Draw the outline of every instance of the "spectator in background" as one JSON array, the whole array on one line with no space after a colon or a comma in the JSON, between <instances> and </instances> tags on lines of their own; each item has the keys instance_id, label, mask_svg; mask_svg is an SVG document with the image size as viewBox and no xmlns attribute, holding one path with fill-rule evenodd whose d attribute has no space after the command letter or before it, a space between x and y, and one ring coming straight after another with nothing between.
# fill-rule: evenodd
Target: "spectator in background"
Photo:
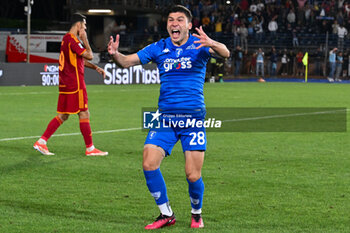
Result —
<instances>
[{"instance_id":1,"label":"spectator in background","mask_svg":"<svg viewBox=\"0 0 350 233\"><path fill-rule=\"evenodd\" d=\"M344 5L345 0L338 0L338 9L342 9Z\"/></svg>"},{"instance_id":2,"label":"spectator in background","mask_svg":"<svg viewBox=\"0 0 350 233\"><path fill-rule=\"evenodd\" d=\"M271 70L270 75L271 77L275 77L276 76L277 64L277 55L275 47L272 47L270 58Z\"/></svg>"},{"instance_id":3,"label":"spectator in background","mask_svg":"<svg viewBox=\"0 0 350 233\"><path fill-rule=\"evenodd\" d=\"M335 48L331 50L329 54L329 58L330 72L328 78L327 78L329 82L334 82L334 77L336 66L336 56L337 48Z\"/></svg>"},{"instance_id":4,"label":"spectator in background","mask_svg":"<svg viewBox=\"0 0 350 233\"><path fill-rule=\"evenodd\" d=\"M296 75L299 76L303 76L303 64L302 59L303 61L303 56L304 56L302 52L299 50L298 54L296 56L296 60L297 66Z\"/></svg>"},{"instance_id":5,"label":"spectator in background","mask_svg":"<svg viewBox=\"0 0 350 233\"><path fill-rule=\"evenodd\" d=\"M276 39L277 35L278 25L276 21L277 16L276 16L272 18L268 25L268 29L272 38L273 42L274 43Z\"/></svg>"},{"instance_id":6,"label":"spectator in background","mask_svg":"<svg viewBox=\"0 0 350 233\"><path fill-rule=\"evenodd\" d=\"M254 1L253 3L252 1L252 5L251 3L249 10L250 12L255 14L257 10L257 6Z\"/></svg>"},{"instance_id":7,"label":"spectator in background","mask_svg":"<svg viewBox=\"0 0 350 233\"><path fill-rule=\"evenodd\" d=\"M219 17L216 22L215 25L215 31L216 39L218 39L222 34L222 30L223 32L222 27L222 19L223 21L222 17Z\"/></svg>"},{"instance_id":8,"label":"spectator in background","mask_svg":"<svg viewBox=\"0 0 350 233\"><path fill-rule=\"evenodd\" d=\"M249 72L253 74L254 72L255 74L256 66L256 61L257 55L256 53L252 53L251 57L250 62Z\"/></svg>"},{"instance_id":9,"label":"spectator in background","mask_svg":"<svg viewBox=\"0 0 350 233\"><path fill-rule=\"evenodd\" d=\"M240 31L239 29L240 34L238 35L240 35L241 45L243 50L247 51L248 49L248 39L247 41L248 35L248 30L243 22L240 27Z\"/></svg>"},{"instance_id":10,"label":"spectator in background","mask_svg":"<svg viewBox=\"0 0 350 233\"><path fill-rule=\"evenodd\" d=\"M204 15L204 16L201 21L202 23L203 28L205 29L209 27L210 22L211 22L209 17L207 16L209 15Z\"/></svg>"},{"instance_id":11,"label":"spectator in background","mask_svg":"<svg viewBox=\"0 0 350 233\"><path fill-rule=\"evenodd\" d=\"M281 72L282 76L283 76L287 75L288 72L287 65L289 61L288 54L287 55L287 51L285 48L282 56L281 59Z\"/></svg>"},{"instance_id":12,"label":"spectator in background","mask_svg":"<svg viewBox=\"0 0 350 233\"><path fill-rule=\"evenodd\" d=\"M303 9L305 4L307 1L308 0L297 0L299 8L299 9Z\"/></svg>"},{"instance_id":13,"label":"spectator in background","mask_svg":"<svg viewBox=\"0 0 350 233\"><path fill-rule=\"evenodd\" d=\"M193 22L192 21L193 24L194 29L195 28L200 26L200 18L198 17L194 17Z\"/></svg>"},{"instance_id":14,"label":"spectator in background","mask_svg":"<svg viewBox=\"0 0 350 233\"><path fill-rule=\"evenodd\" d=\"M261 12L265 9L265 7L261 0L258 0L257 9L260 13Z\"/></svg>"},{"instance_id":15,"label":"spectator in background","mask_svg":"<svg viewBox=\"0 0 350 233\"><path fill-rule=\"evenodd\" d=\"M345 7L345 11L348 18L350 15L350 3L346 3L344 9Z\"/></svg>"},{"instance_id":16,"label":"spectator in background","mask_svg":"<svg viewBox=\"0 0 350 233\"><path fill-rule=\"evenodd\" d=\"M306 25L310 25L311 21L311 13L312 11L310 6L309 4L305 6L305 21Z\"/></svg>"},{"instance_id":17,"label":"spectator in background","mask_svg":"<svg viewBox=\"0 0 350 233\"><path fill-rule=\"evenodd\" d=\"M342 11L340 10L336 16L336 19L339 25L343 25L344 23L344 17Z\"/></svg>"},{"instance_id":18,"label":"spectator in background","mask_svg":"<svg viewBox=\"0 0 350 233\"><path fill-rule=\"evenodd\" d=\"M293 47L298 47L299 45L299 43L296 29L293 29L292 32L292 36L293 40L292 38Z\"/></svg>"},{"instance_id":19,"label":"spectator in background","mask_svg":"<svg viewBox=\"0 0 350 233\"><path fill-rule=\"evenodd\" d=\"M256 74L258 78L260 73L261 74L261 78L259 79L262 79L261 82L264 78L264 53L261 48L259 48L257 53L256 54Z\"/></svg>"},{"instance_id":20,"label":"spectator in background","mask_svg":"<svg viewBox=\"0 0 350 233\"><path fill-rule=\"evenodd\" d=\"M338 28L337 32L338 38L338 47L340 51L343 51L344 43L344 38L348 33L347 29L342 25L341 24Z\"/></svg>"},{"instance_id":21,"label":"spectator in background","mask_svg":"<svg viewBox=\"0 0 350 233\"><path fill-rule=\"evenodd\" d=\"M238 30L236 25L234 25L232 26L233 40L233 46L235 49L237 45L240 45L240 39Z\"/></svg>"},{"instance_id":22,"label":"spectator in background","mask_svg":"<svg viewBox=\"0 0 350 233\"><path fill-rule=\"evenodd\" d=\"M125 21L121 21L120 25L119 26L119 34L121 35L125 35L126 33L127 28L124 22Z\"/></svg>"},{"instance_id":23,"label":"spectator in background","mask_svg":"<svg viewBox=\"0 0 350 233\"><path fill-rule=\"evenodd\" d=\"M340 78L341 75L343 70L342 68L343 64L343 56L342 52L339 52L337 56L336 57L336 68L335 81L341 82L342 80Z\"/></svg>"},{"instance_id":24,"label":"spectator in background","mask_svg":"<svg viewBox=\"0 0 350 233\"><path fill-rule=\"evenodd\" d=\"M263 27L264 19L262 18L261 17L260 22L258 18L257 19L256 23L255 26L254 30L255 28L256 39L259 43L261 42L263 38L263 34L264 32Z\"/></svg>"},{"instance_id":25,"label":"spectator in background","mask_svg":"<svg viewBox=\"0 0 350 233\"><path fill-rule=\"evenodd\" d=\"M240 9L244 12L248 10L249 8L249 4L247 0L241 0L240 3Z\"/></svg>"},{"instance_id":26,"label":"spectator in background","mask_svg":"<svg viewBox=\"0 0 350 233\"><path fill-rule=\"evenodd\" d=\"M235 67L235 74L234 72L235 77L237 77L241 74L240 73L241 62L243 58L243 54L242 50L240 46L237 46L235 51L234 51Z\"/></svg>"},{"instance_id":27,"label":"spectator in background","mask_svg":"<svg viewBox=\"0 0 350 233\"><path fill-rule=\"evenodd\" d=\"M296 21L296 16L293 9L291 9L287 16L287 22L292 25L294 25Z\"/></svg>"},{"instance_id":28,"label":"spectator in background","mask_svg":"<svg viewBox=\"0 0 350 233\"><path fill-rule=\"evenodd\" d=\"M321 47L318 47L314 57L315 57L315 74L319 76L321 76L322 72L322 65L321 67L322 61L322 54Z\"/></svg>"},{"instance_id":29,"label":"spectator in background","mask_svg":"<svg viewBox=\"0 0 350 233\"><path fill-rule=\"evenodd\" d=\"M334 36L338 34L338 29L339 25L337 21L338 20L334 20L333 24L332 25L332 33Z\"/></svg>"},{"instance_id":30,"label":"spectator in background","mask_svg":"<svg viewBox=\"0 0 350 233\"><path fill-rule=\"evenodd\" d=\"M253 37L255 32L254 31L254 27L253 22L248 25L248 30L247 28L248 32L248 36L250 37Z\"/></svg>"}]
</instances>

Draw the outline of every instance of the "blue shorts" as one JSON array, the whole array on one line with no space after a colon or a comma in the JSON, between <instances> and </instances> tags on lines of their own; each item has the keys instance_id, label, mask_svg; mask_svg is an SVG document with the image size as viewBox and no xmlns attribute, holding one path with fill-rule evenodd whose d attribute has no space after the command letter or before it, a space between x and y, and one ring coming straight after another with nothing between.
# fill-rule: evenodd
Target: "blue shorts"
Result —
<instances>
[{"instance_id":1,"label":"blue shorts","mask_svg":"<svg viewBox=\"0 0 350 233\"><path fill-rule=\"evenodd\" d=\"M173 148L179 139L181 141L183 152L188 151L205 151L207 142L206 135L206 131L204 126L201 127L170 127L166 129L162 128L163 129L158 129L154 128L150 130L148 134L146 139L145 144L152 144L160 147L165 150L166 156L170 155ZM193 117L197 120L204 120L205 110L201 112L198 117Z\"/></svg>"}]
</instances>

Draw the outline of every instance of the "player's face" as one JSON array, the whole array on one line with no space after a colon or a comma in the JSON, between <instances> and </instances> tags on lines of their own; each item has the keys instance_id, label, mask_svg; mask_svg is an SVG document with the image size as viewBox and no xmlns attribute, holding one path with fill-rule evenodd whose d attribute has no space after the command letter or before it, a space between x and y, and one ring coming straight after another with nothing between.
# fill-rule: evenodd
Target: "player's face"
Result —
<instances>
[{"instance_id":1,"label":"player's face","mask_svg":"<svg viewBox=\"0 0 350 233\"><path fill-rule=\"evenodd\" d=\"M188 21L188 19L184 13L180 12L176 12L174 13L170 13L168 17L167 24L167 30L173 43L179 46L184 44L186 43L189 36L189 31L192 27L192 23Z\"/></svg>"},{"instance_id":2,"label":"player's face","mask_svg":"<svg viewBox=\"0 0 350 233\"><path fill-rule=\"evenodd\" d=\"M85 31L87 27L86 26L86 20L84 19L81 23L80 21L81 27L81 29L82 27Z\"/></svg>"},{"instance_id":3,"label":"player's face","mask_svg":"<svg viewBox=\"0 0 350 233\"><path fill-rule=\"evenodd\" d=\"M86 30L87 29L86 24L85 18L84 20L78 23L77 26L78 24L77 29L77 35L80 36L79 34L81 29Z\"/></svg>"}]
</instances>

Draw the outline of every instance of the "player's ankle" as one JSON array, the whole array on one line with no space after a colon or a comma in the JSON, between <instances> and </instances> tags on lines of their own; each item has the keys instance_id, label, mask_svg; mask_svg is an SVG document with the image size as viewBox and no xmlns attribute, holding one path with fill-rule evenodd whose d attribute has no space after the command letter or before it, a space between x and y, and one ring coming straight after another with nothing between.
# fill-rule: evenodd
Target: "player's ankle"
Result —
<instances>
[{"instance_id":1,"label":"player's ankle","mask_svg":"<svg viewBox=\"0 0 350 233\"><path fill-rule=\"evenodd\" d=\"M89 152L93 151L95 149L94 145L88 147L85 149Z\"/></svg>"},{"instance_id":2,"label":"player's ankle","mask_svg":"<svg viewBox=\"0 0 350 233\"><path fill-rule=\"evenodd\" d=\"M47 143L47 141L45 139L41 138L37 141L41 144L46 145Z\"/></svg>"}]
</instances>

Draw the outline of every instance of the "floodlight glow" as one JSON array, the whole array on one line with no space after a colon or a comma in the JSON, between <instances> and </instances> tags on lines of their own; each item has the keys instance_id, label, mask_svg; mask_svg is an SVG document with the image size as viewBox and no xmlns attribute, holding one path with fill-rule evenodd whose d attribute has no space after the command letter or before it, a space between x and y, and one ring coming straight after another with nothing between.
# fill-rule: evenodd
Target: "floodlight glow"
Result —
<instances>
[{"instance_id":1,"label":"floodlight glow","mask_svg":"<svg viewBox=\"0 0 350 233\"><path fill-rule=\"evenodd\" d=\"M110 13L113 11L109 9L90 9L89 8L88 13Z\"/></svg>"}]
</instances>

